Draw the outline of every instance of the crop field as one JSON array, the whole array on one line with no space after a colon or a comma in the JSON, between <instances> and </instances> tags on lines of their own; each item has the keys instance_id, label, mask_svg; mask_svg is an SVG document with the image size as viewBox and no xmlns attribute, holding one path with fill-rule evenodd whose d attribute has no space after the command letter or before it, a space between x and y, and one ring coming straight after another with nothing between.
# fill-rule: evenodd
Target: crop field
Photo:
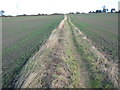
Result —
<instances>
[{"instance_id":1,"label":"crop field","mask_svg":"<svg viewBox=\"0 0 120 90\"><path fill-rule=\"evenodd\" d=\"M118 14L110 13L93 13L89 14L71 14L65 15L37 16L31 16L9 17L3 17L2 23L3 27L2 36L2 71L3 69L2 77L3 87L20 88L115 88L119 87L118 68Z\"/></svg>"},{"instance_id":2,"label":"crop field","mask_svg":"<svg viewBox=\"0 0 120 90\"><path fill-rule=\"evenodd\" d=\"M89 39L91 39L92 42L98 50L102 52L104 56L105 55L109 60L112 60L117 63L118 59L118 14L105 14L101 13L103 14L87 14L73 15L69 15L71 19L71 20L82 32L86 34Z\"/></svg>"},{"instance_id":3,"label":"crop field","mask_svg":"<svg viewBox=\"0 0 120 90\"><path fill-rule=\"evenodd\" d=\"M63 16L61 15L55 15L53 16L39 16L33 17L35 16L19 17L12 17L2 18L2 25L3 29L2 34L2 68L3 72L2 76L3 82L3 87L9 87L9 86L13 80L17 75L21 69L24 64L25 66L25 64L30 57L38 50L39 50L40 46L45 42L51 33L54 28L57 28L58 25L63 18Z\"/></svg>"}]
</instances>

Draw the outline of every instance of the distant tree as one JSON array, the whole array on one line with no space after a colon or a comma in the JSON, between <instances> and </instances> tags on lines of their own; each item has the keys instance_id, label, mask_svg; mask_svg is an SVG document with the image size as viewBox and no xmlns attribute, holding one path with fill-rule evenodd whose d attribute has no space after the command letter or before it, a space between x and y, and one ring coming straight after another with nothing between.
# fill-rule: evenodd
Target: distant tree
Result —
<instances>
[{"instance_id":1,"label":"distant tree","mask_svg":"<svg viewBox=\"0 0 120 90\"><path fill-rule=\"evenodd\" d=\"M99 13L102 13L101 9L100 11L99 9Z\"/></svg>"},{"instance_id":2,"label":"distant tree","mask_svg":"<svg viewBox=\"0 0 120 90\"><path fill-rule=\"evenodd\" d=\"M44 16L44 14L40 14L43 16Z\"/></svg>"},{"instance_id":3,"label":"distant tree","mask_svg":"<svg viewBox=\"0 0 120 90\"><path fill-rule=\"evenodd\" d=\"M12 17L12 15L6 15L8 16L4 16L7 17Z\"/></svg>"},{"instance_id":4,"label":"distant tree","mask_svg":"<svg viewBox=\"0 0 120 90\"><path fill-rule=\"evenodd\" d=\"M96 10L96 13L101 13L103 11L99 10Z\"/></svg>"},{"instance_id":5,"label":"distant tree","mask_svg":"<svg viewBox=\"0 0 120 90\"><path fill-rule=\"evenodd\" d=\"M23 14L23 16L28 16L25 14Z\"/></svg>"},{"instance_id":6,"label":"distant tree","mask_svg":"<svg viewBox=\"0 0 120 90\"><path fill-rule=\"evenodd\" d=\"M96 13L98 13L98 10L96 10Z\"/></svg>"},{"instance_id":7,"label":"distant tree","mask_svg":"<svg viewBox=\"0 0 120 90\"><path fill-rule=\"evenodd\" d=\"M111 13L114 13L115 12L115 8L112 8L111 11Z\"/></svg>"},{"instance_id":8,"label":"distant tree","mask_svg":"<svg viewBox=\"0 0 120 90\"><path fill-rule=\"evenodd\" d=\"M105 10L108 12L108 9Z\"/></svg>"},{"instance_id":9,"label":"distant tree","mask_svg":"<svg viewBox=\"0 0 120 90\"><path fill-rule=\"evenodd\" d=\"M38 16L41 16L40 12L39 14L38 12Z\"/></svg>"},{"instance_id":10,"label":"distant tree","mask_svg":"<svg viewBox=\"0 0 120 90\"><path fill-rule=\"evenodd\" d=\"M80 14L80 12L76 12L76 14Z\"/></svg>"},{"instance_id":11,"label":"distant tree","mask_svg":"<svg viewBox=\"0 0 120 90\"><path fill-rule=\"evenodd\" d=\"M5 13L6 12L2 10L0 11L1 15L2 17L4 12Z\"/></svg>"},{"instance_id":12,"label":"distant tree","mask_svg":"<svg viewBox=\"0 0 120 90\"><path fill-rule=\"evenodd\" d=\"M87 14L84 12L80 13L83 14Z\"/></svg>"},{"instance_id":13,"label":"distant tree","mask_svg":"<svg viewBox=\"0 0 120 90\"><path fill-rule=\"evenodd\" d=\"M115 13L120 13L119 11L115 11Z\"/></svg>"},{"instance_id":14,"label":"distant tree","mask_svg":"<svg viewBox=\"0 0 120 90\"><path fill-rule=\"evenodd\" d=\"M69 14L74 14L74 12L70 12Z\"/></svg>"},{"instance_id":15,"label":"distant tree","mask_svg":"<svg viewBox=\"0 0 120 90\"><path fill-rule=\"evenodd\" d=\"M89 13L92 13L90 10Z\"/></svg>"}]
</instances>

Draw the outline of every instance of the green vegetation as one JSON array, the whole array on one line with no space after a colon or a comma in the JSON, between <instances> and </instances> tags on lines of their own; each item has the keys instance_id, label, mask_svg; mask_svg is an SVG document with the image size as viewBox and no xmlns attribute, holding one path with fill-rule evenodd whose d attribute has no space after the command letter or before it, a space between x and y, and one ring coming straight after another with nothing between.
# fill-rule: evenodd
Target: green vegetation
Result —
<instances>
[{"instance_id":1,"label":"green vegetation","mask_svg":"<svg viewBox=\"0 0 120 90\"><path fill-rule=\"evenodd\" d=\"M53 78L53 86L58 83L59 87L59 82L66 83L66 88L69 83L69 87L75 87L73 88L81 87L104 88L108 88L117 87L117 74L113 72L112 73L109 71L118 71L116 70L110 70L113 68L118 66L115 66L118 60L118 29L117 14L107 14L101 13L103 14L87 14L69 15L70 18L66 18L68 20L61 24L62 29L54 29L57 31L51 34L52 30L57 27L60 22L64 17L61 15L43 16L39 16L15 17L3 18L3 50L2 54L3 68L2 66L3 72L3 87L16 87L15 84L17 85L17 79L20 87L24 81L24 80L28 80L30 74L37 72L36 80L37 84L41 84L42 87L45 87L52 82L52 76ZM40 57L36 56L30 59L39 49L46 41L50 35L54 35L50 39L50 40L44 48L46 48L40 53ZM74 26L75 24L79 29ZM52 40L55 43L51 43ZM49 47L50 44L53 47ZM30 80L31 84L33 82ZM74 24L73 26L72 21ZM36 86L36 84L33 85ZM34 78L33 81L34 83ZM29 87L29 82L28 85Z\"/></svg>"},{"instance_id":2,"label":"green vegetation","mask_svg":"<svg viewBox=\"0 0 120 90\"><path fill-rule=\"evenodd\" d=\"M74 49L72 50L70 49L74 47L71 45L67 45L65 52L65 53L70 57L66 59L65 62L67 66L68 66L70 71L72 75L71 74L71 79L72 81L71 82L74 88L76 88L80 87L80 81L81 83L80 78L81 78L80 71L79 60L76 60L76 57L73 55L75 54ZM71 43L73 43L72 41Z\"/></svg>"},{"instance_id":3,"label":"green vegetation","mask_svg":"<svg viewBox=\"0 0 120 90\"><path fill-rule=\"evenodd\" d=\"M86 67L87 71L89 72L90 82L89 81L90 87L95 88L112 88L113 85L112 84L106 77L106 74L102 72L98 69L97 68L98 65L96 64L96 60L98 60L98 58L92 51L91 52L89 48L91 47L86 40L83 39L84 35L79 35L76 29L73 28L70 22L69 23L69 24L71 28L73 36L73 40L76 47L77 47L77 51L78 51L81 57L80 57L81 59L80 60L85 63L84 64L83 66Z\"/></svg>"},{"instance_id":4,"label":"green vegetation","mask_svg":"<svg viewBox=\"0 0 120 90\"><path fill-rule=\"evenodd\" d=\"M104 55L110 60L114 60L116 63L118 60L118 14L105 14L101 13L103 14L85 14L73 15L69 15L71 19L72 22L84 33L91 39L93 44L99 49L99 51L103 52Z\"/></svg>"},{"instance_id":5,"label":"green vegetation","mask_svg":"<svg viewBox=\"0 0 120 90\"><path fill-rule=\"evenodd\" d=\"M53 16L39 16L33 17L35 16L21 17L16 17L4 18L3 16L3 50L2 59L3 65L2 67L3 73L2 75L3 87L11 87L11 83L15 78L21 70L23 66L24 65L25 65L28 59L38 50L39 50L40 46L45 43L45 42L51 33L53 29L57 27L60 22L63 18L63 16L61 15L55 15Z\"/></svg>"}]
</instances>

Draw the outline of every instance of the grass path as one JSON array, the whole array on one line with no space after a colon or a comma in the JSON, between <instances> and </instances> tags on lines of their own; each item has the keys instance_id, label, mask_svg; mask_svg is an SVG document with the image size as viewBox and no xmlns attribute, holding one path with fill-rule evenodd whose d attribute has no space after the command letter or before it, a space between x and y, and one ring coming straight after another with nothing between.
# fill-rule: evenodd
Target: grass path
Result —
<instances>
[{"instance_id":1,"label":"grass path","mask_svg":"<svg viewBox=\"0 0 120 90\"><path fill-rule=\"evenodd\" d=\"M71 23L70 20L66 15L63 21L62 20L58 28L54 29L51 35L47 41L33 57L31 57L16 79L15 86L15 87L20 88L82 88L99 87L103 87L102 83L103 84L104 84L103 79L105 79L106 76L103 74L98 74L98 71L96 71L100 69L93 69L97 67L97 63L92 62L92 60L98 59L97 56L94 56L93 53L92 54L90 50L88 50L89 44L88 45L84 45L88 43L86 39L87 39L77 28L72 25L72 21ZM110 87L111 84L107 83L106 87Z\"/></svg>"},{"instance_id":2,"label":"grass path","mask_svg":"<svg viewBox=\"0 0 120 90\"><path fill-rule=\"evenodd\" d=\"M74 88L87 87L88 84L85 83L85 77L84 79L81 73L82 72L80 68L80 59L79 55L76 50L76 48L74 44L72 32L68 23L67 17L65 16L64 20L61 22L57 29L53 30L53 31L50 37L47 41L37 53L31 58L30 59L21 72L17 81L15 84L16 86L14 87L31 88L36 88L40 87L51 88L60 88L65 87Z\"/></svg>"}]
</instances>

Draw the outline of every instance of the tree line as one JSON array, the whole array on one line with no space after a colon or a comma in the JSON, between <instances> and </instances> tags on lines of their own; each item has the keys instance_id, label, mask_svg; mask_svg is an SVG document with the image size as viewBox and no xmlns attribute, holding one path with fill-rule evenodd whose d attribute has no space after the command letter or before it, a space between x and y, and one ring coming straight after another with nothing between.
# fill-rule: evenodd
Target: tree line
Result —
<instances>
[{"instance_id":1,"label":"tree line","mask_svg":"<svg viewBox=\"0 0 120 90\"><path fill-rule=\"evenodd\" d=\"M107 7L106 9L106 6L101 7L104 8L102 10L90 11L87 13L120 13L120 10L118 11L117 12L115 8L110 9L110 12ZM68 14L85 14L84 12L80 13L80 12L73 13L75 12L71 12Z\"/></svg>"},{"instance_id":2,"label":"tree line","mask_svg":"<svg viewBox=\"0 0 120 90\"><path fill-rule=\"evenodd\" d=\"M90 11L87 13L120 13L120 9L119 11L115 11L117 10L114 8L112 8L109 12L107 7L106 9L106 6L101 7L104 8L102 10ZM35 14L27 15L28 14L17 15L18 17L21 16L47 16L48 14L42 14L38 13L39 14ZM3 10L0 11L0 16L8 17L12 17L12 15L8 15L6 16L4 15L5 11ZM78 12L74 13L75 12L70 12L67 14L86 14L84 12L82 13ZM48 15L63 15L63 13L52 13L54 14L50 14Z\"/></svg>"},{"instance_id":3,"label":"tree line","mask_svg":"<svg viewBox=\"0 0 120 90\"><path fill-rule=\"evenodd\" d=\"M28 15L26 14L16 15L16 17L25 16L47 16L50 15L48 16L53 15L63 15L63 13L59 13L47 14L43 14L37 13L39 14L34 14ZM8 16L4 15L5 11L1 10L0 12L0 16L5 17L12 17L12 15L6 15Z\"/></svg>"}]
</instances>

